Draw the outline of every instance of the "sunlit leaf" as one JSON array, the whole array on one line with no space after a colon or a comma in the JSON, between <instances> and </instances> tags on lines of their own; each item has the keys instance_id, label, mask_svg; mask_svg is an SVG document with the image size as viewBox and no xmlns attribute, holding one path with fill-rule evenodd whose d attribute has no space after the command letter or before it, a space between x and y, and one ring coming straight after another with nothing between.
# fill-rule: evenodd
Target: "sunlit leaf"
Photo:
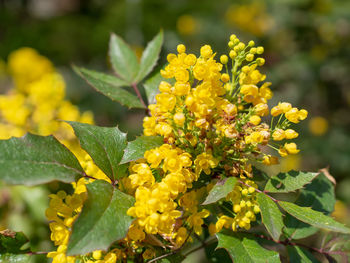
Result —
<instances>
[{"instance_id":1,"label":"sunlit leaf","mask_svg":"<svg viewBox=\"0 0 350 263\"><path fill-rule=\"evenodd\" d=\"M52 136L39 136L28 133L24 136L19 138L14 137L8 140L0 140L0 179L10 184L15 184L34 185L46 183L54 180L58 180L64 182L69 183L84 175L84 172L77 159L68 149L55 138Z\"/></svg>"}]
</instances>

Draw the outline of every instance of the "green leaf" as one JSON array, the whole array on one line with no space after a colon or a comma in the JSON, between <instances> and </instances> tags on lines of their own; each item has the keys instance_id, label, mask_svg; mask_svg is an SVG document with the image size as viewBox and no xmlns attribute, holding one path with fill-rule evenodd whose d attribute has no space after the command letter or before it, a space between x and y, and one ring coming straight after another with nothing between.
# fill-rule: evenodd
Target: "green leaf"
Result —
<instances>
[{"instance_id":1,"label":"green leaf","mask_svg":"<svg viewBox=\"0 0 350 263\"><path fill-rule=\"evenodd\" d=\"M313 210L308 207L302 207L292 203L283 201L279 201L278 204L288 213L298 219L304 222L319 228L330 230L336 232L344 233L346 234L350 234L350 229L346 227L342 224L327 216L320 212Z\"/></svg>"},{"instance_id":2,"label":"green leaf","mask_svg":"<svg viewBox=\"0 0 350 263\"><path fill-rule=\"evenodd\" d=\"M219 200L225 197L231 192L232 192L237 181L237 178L235 177L229 177L229 178L222 180L218 181L214 186L209 193L209 194L206 199L202 204L203 205L205 205L217 202Z\"/></svg>"},{"instance_id":3,"label":"green leaf","mask_svg":"<svg viewBox=\"0 0 350 263\"><path fill-rule=\"evenodd\" d=\"M14 254L7 253L3 254L0 254L0 263L28 263L30 259L30 256L25 254Z\"/></svg>"},{"instance_id":4,"label":"green leaf","mask_svg":"<svg viewBox=\"0 0 350 263\"><path fill-rule=\"evenodd\" d=\"M68 122L73 128L75 133L78 138L83 149L87 151L97 166L113 181L122 177L125 175L127 167L126 165L119 165L124 153L124 149L127 147L126 133L121 132L117 127L110 128L108 127L100 127L88 124L85 124L77 122Z\"/></svg>"},{"instance_id":5,"label":"green leaf","mask_svg":"<svg viewBox=\"0 0 350 263\"><path fill-rule=\"evenodd\" d=\"M280 173L276 176L271 177L267 183L265 188L265 192L266 191L273 193L284 193L291 192L297 190L301 188L306 184L311 182L318 174L319 173L315 173L296 171L290 171L286 173Z\"/></svg>"},{"instance_id":6,"label":"green leaf","mask_svg":"<svg viewBox=\"0 0 350 263\"><path fill-rule=\"evenodd\" d=\"M288 253L290 262L294 262L313 263L318 263L321 261L319 261L308 251L300 247L296 246L287 246Z\"/></svg>"},{"instance_id":7,"label":"green leaf","mask_svg":"<svg viewBox=\"0 0 350 263\"><path fill-rule=\"evenodd\" d=\"M156 102L155 96L159 93L159 84L166 79L162 77L159 71L156 72L151 74L151 78L150 76L143 84L146 93L148 104L155 104ZM174 79L167 79L166 82L170 83L172 85L175 83Z\"/></svg>"},{"instance_id":8,"label":"green leaf","mask_svg":"<svg viewBox=\"0 0 350 263\"><path fill-rule=\"evenodd\" d=\"M258 193L257 195L257 199L261 212L262 220L267 230L275 241L279 240L280 235L281 237L283 227L284 225L282 217L282 214L277 205L273 200L262 193Z\"/></svg>"},{"instance_id":9,"label":"green leaf","mask_svg":"<svg viewBox=\"0 0 350 263\"><path fill-rule=\"evenodd\" d=\"M156 102L155 97L159 92L159 85L162 80L164 80L160 73L158 72L152 76L143 83L144 88L146 93L148 104L153 104Z\"/></svg>"},{"instance_id":10,"label":"green leaf","mask_svg":"<svg viewBox=\"0 0 350 263\"><path fill-rule=\"evenodd\" d=\"M139 71L139 64L136 55L124 41L124 40L115 34L111 34L109 45L109 54L112 66L117 74L123 79L127 81L130 85L133 82Z\"/></svg>"},{"instance_id":11,"label":"green leaf","mask_svg":"<svg viewBox=\"0 0 350 263\"><path fill-rule=\"evenodd\" d=\"M300 247L296 246L287 246L287 249L289 257L290 262L294 262L313 263L318 263L321 261L319 261L308 251Z\"/></svg>"},{"instance_id":12,"label":"green leaf","mask_svg":"<svg viewBox=\"0 0 350 263\"><path fill-rule=\"evenodd\" d=\"M335 200L334 186L324 174L319 174L313 181L300 191L298 199L295 202L297 205L305 207L310 207L314 210L325 213L327 216L334 210ZM315 233L320 229L310 226L310 225L298 220L291 215L287 214L285 218L285 226L284 232L290 237L294 239L302 239Z\"/></svg>"},{"instance_id":13,"label":"green leaf","mask_svg":"<svg viewBox=\"0 0 350 263\"><path fill-rule=\"evenodd\" d=\"M0 179L10 184L15 184L34 185L46 183L54 180L58 180L64 182L69 183L84 175L84 172L75 156L53 136L39 136L28 133L24 136L19 138L14 137L8 140L0 140Z\"/></svg>"},{"instance_id":14,"label":"green leaf","mask_svg":"<svg viewBox=\"0 0 350 263\"><path fill-rule=\"evenodd\" d=\"M209 262L230 262L232 261L231 258L228 253L225 249L216 249L218 244L217 242L209 244L204 248L206 257L207 258Z\"/></svg>"},{"instance_id":15,"label":"green leaf","mask_svg":"<svg viewBox=\"0 0 350 263\"><path fill-rule=\"evenodd\" d=\"M149 42L142 55L140 64L140 68L137 76L135 81L138 82L140 81L150 73L153 69L159 57L159 54L161 50L161 47L163 43L163 31L161 30L153 39L153 40Z\"/></svg>"},{"instance_id":16,"label":"green leaf","mask_svg":"<svg viewBox=\"0 0 350 263\"><path fill-rule=\"evenodd\" d=\"M125 163L143 158L144 154L147 150L153 149L162 145L163 143L163 137L157 136L140 136L135 140L131 142L128 142L128 144L124 152L124 155L122 159L121 163Z\"/></svg>"},{"instance_id":17,"label":"green leaf","mask_svg":"<svg viewBox=\"0 0 350 263\"><path fill-rule=\"evenodd\" d=\"M276 251L267 250L258 243L259 239L253 236L249 236L248 234L234 233L231 235L227 234L227 232L222 232L217 234L218 242L218 248L222 248L226 249L235 263L264 263L268 262L271 263L280 262L279 255Z\"/></svg>"},{"instance_id":18,"label":"green leaf","mask_svg":"<svg viewBox=\"0 0 350 263\"><path fill-rule=\"evenodd\" d=\"M28 249L24 250L22 249L23 245L24 245L29 242L28 238L21 232L16 232L9 230L3 230L5 231L0 231L0 254L6 253L17 254L25 253L25 252L29 251Z\"/></svg>"},{"instance_id":19,"label":"green leaf","mask_svg":"<svg viewBox=\"0 0 350 263\"><path fill-rule=\"evenodd\" d=\"M113 100L118 102L121 104L130 108L144 108L144 105L139 101L138 97L126 90L120 87L125 86L129 86L129 84L123 80L113 76L82 68L73 67L76 73L86 80L95 90L99 92Z\"/></svg>"},{"instance_id":20,"label":"green leaf","mask_svg":"<svg viewBox=\"0 0 350 263\"><path fill-rule=\"evenodd\" d=\"M125 237L129 227L133 219L125 213L134 204L134 198L123 193L105 181L101 180L97 180L92 183L87 185L88 197L84 204L82 212L74 224L71 236L68 245L68 254L70 255L85 254L95 250L106 250L112 243Z\"/></svg>"}]
</instances>

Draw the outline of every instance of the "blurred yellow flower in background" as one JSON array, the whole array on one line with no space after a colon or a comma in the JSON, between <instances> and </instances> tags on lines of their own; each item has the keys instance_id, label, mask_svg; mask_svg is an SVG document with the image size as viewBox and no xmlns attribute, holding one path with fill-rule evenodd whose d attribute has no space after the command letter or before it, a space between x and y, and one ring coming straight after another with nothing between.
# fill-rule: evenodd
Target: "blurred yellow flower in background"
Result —
<instances>
[{"instance_id":1,"label":"blurred yellow flower in background","mask_svg":"<svg viewBox=\"0 0 350 263\"><path fill-rule=\"evenodd\" d=\"M177 30L180 34L185 35L191 35L195 34L198 30L198 23L194 17L186 14L179 17L176 24Z\"/></svg>"},{"instance_id":2,"label":"blurred yellow flower in background","mask_svg":"<svg viewBox=\"0 0 350 263\"><path fill-rule=\"evenodd\" d=\"M312 134L316 136L321 136L328 132L328 122L325 118L320 116L316 116L316 117L311 118L309 122L309 129Z\"/></svg>"},{"instance_id":3,"label":"blurred yellow flower in background","mask_svg":"<svg viewBox=\"0 0 350 263\"><path fill-rule=\"evenodd\" d=\"M349 215L349 211L345 203L339 200L337 200L335 204L334 210L332 214L333 217L335 217L335 219L341 222L346 223L348 222Z\"/></svg>"},{"instance_id":4,"label":"blurred yellow flower in background","mask_svg":"<svg viewBox=\"0 0 350 263\"><path fill-rule=\"evenodd\" d=\"M300 154L296 155L289 155L285 157L280 159L280 171L283 172L287 172L291 170L299 170L301 165L301 161L302 159Z\"/></svg>"},{"instance_id":5,"label":"blurred yellow flower in background","mask_svg":"<svg viewBox=\"0 0 350 263\"><path fill-rule=\"evenodd\" d=\"M64 143L68 143L74 140L74 135L69 125L59 120L65 120L78 121L88 123L93 123L93 116L91 112L80 113L78 107L73 105L68 101L64 99L66 86L63 78L55 69L52 63L46 58L37 53L34 49L24 47L13 52L9 55L8 64L8 71L14 83L14 87L5 94L0 95L0 139L7 139L13 136L21 136L28 132L43 135L53 134Z\"/></svg>"},{"instance_id":6,"label":"blurred yellow flower in background","mask_svg":"<svg viewBox=\"0 0 350 263\"><path fill-rule=\"evenodd\" d=\"M266 34L272 28L274 24L274 20L270 15L266 13L266 7L263 1L254 1L244 5L240 5L234 4L229 7L226 12L225 16L225 20L228 25L232 26L236 26L242 30L250 33L256 36L262 36Z\"/></svg>"}]
</instances>

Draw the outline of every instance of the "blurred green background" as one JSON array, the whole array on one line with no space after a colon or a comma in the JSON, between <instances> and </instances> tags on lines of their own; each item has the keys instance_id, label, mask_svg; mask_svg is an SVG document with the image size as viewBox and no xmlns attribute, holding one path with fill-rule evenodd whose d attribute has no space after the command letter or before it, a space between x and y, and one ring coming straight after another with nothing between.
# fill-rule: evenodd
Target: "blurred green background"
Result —
<instances>
[{"instance_id":1,"label":"blurred green background","mask_svg":"<svg viewBox=\"0 0 350 263\"><path fill-rule=\"evenodd\" d=\"M219 55L227 51L227 42L230 34L234 33L242 40L248 41L252 38L257 44L265 47L266 64L263 68L275 94L271 105L284 100L309 111L309 117L296 128L300 135L298 142L301 154L286 159L275 170L303 169L315 171L328 166L331 174L337 181L336 191L338 199L342 201L337 204L337 218L346 222L349 214L346 207L350 202L350 179L348 175L350 168L350 1L342 0L240 0L233 1L225 0L216 1L208 0L38 0L0 0L0 59L5 61L11 52L23 46L31 47L50 59L64 76L67 83L68 98L83 110L92 110L99 125L119 125L124 131L129 130L131 135L141 133L143 112L135 111L127 113L126 109L95 92L71 70L71 64L76 64L92 69L106 71L110 71L107 54L109 36L112 31L121 36L140 54L148 41L162 28L165 33L165 41L159 65L165 64L166 53L175 51L177 44L184 43L188 50L197 54L201 45L210 44ZM25 208L11 207L17 199L9 198L3 190L0 194L0 217L11 208L11 216L17 218L12 214L38 213L38 223L43 212L31 211L31 204L27 203ZM39 192L35 194L45 204L46 193ZM15 198L27 199L22 196L23 191L18 190ZM46 230L38 230L38 235L48 235Z\"/></svg>"}]
</instances>

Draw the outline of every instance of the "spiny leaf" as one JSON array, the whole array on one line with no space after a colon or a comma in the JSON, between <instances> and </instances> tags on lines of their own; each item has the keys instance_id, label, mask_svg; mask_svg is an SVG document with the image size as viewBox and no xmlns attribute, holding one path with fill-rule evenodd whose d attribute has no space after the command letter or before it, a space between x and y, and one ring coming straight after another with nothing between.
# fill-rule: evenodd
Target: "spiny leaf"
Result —
<instances>
[{"instance_id":1,"label":"spiny leaf","mask_svg":"<svg viewBox=\"0 0 350 263\"><path fill-rule=\"evenodd\" d=\"M122 159L121 163L125 163L143 158L145 151L161 146L163 143L163 137L157 136L140 136L135 140L131 142L128 142L128 144L124 152L124 155Z\"/></svg>"},{"instance_id":2,"label":"spiny leaf","mask_svg":"<svg viewBox=\"0 0 350 263\"><path fill-rule=\"evenodd\" d=\"M282 217L282 214L275 202L268 197L264 194L262 193L258 193L257 195L257 199L261 212L262 220L268 232L269 232L273 239L277 241L282 233L282 229L284 225Z\"/></svg>"},{"instance_id":3,"label":"spiny leaf","mask_svg":"<svg viewBox=\"0 0 350 263\"><path fill-rule=\"evenodd\" d=\"M235 263L271 263L280 262L279 255L277 252L272 251L268 250L261 246L258 242L259 238L247 234L235 233L229 234L226 232L221 232L217 234L218 242L218 248L222 248L226 249Z\"/></svg>"},{"instance_id":4,"label":"spiny leaf","mask_svg":"<svg viewBox=\"0 0 350 263\"><path fill-rule=\"evenodd\" d=\"M300 190L299 196L295 203L300 206L310 207L314 210L325 213L327 216L334 210L335 200L334 185L328 179L324 174L320 174L309 184L304 188ZM286 226L283 231L290 237L294 239L301 239L316 233L319 229L316 228L297 219L291 215L287 214L284 221Z\"/></svg>"},{"instance_id":5,"label":"spiny leaf","mask_svg":"<svg viewBox=\"0 0 350 263\"><path fill-rule=\"evenodd\" d=\"M130 108L144 108L144 106L135 95L126 90L120 87L125 86L129 86L129 84L123 80L113 76L82 68L74 67L73 68L76 72L78 74L83 78L95 89L99 92L113 100L118 102L121 104Z\"/></svg>"},{"instance_id":6,"label":"spiny leaf","mask_svg":"<svg viewBox=\"0 0 350 263\"><path fill-rule=\"evenodd\" d=\"M127 210L134 204L134 198L123 193L105 181L101 180L97 180L92 183L87 185L88 197L84 205L82 212L74 224L71 236L68 245L68 255L82 255L95 250L105 250L114 242L123 238L124 238L133 219L126 214Z\"/></svg>"},{"instance_id":7,"label":"spiny leaf","mask_svg":"<svg viewBox=\"0 0 350 263\"><path fill-rule=\"evenodd\" d=\"M225 197L231 192L232 192L235 185L237 181L237 178L235 177L230 177L225 179L224 179L217 182L211 190L205 201L204 201L202 205L205 205L217 202L219 200Z\"/></svg>"},{"instance_id":8,"label":"spiny leaf","mask_svg":"<svg viewBox=\"0 0 350 263\"><path fill-rule=\"evenodd\" d=\"M120 162L123 156L127 143L126 137L126 133L121 132L117 127L110 128L106 127L100 127L92 125L75 122L68 122L73 128L75 133L78 138L83 149L87 151L94 161L99 168L113 181L120 178L124 176L127 168L126 165L120 165Z\"/></svg>"},{"instance_id":9,"label":"spiny leaf","mask_svg":"<svg viewBox=\"0 0 350 263\"><path fill-rule=\"evenodd\" d=\"M115 71L121 78L125 80L130 84L134 81L139 71L139 64L136 55L124 41L124 40L115 34L111 34L109 46L109 54L112 65Z\"/></svg>"},{"instance_id":10,"label":"spiny leaf","mask_svg":"<svg viewBox=\"0 0 350 263\"><path fill-rule=\"evenodd\" d=\"M136 82L140 81L150 73L156 64L157 61L159 57L159 55L163 41L163 31L161 30L153 39L153 40L149 42L141 57L140 68L137 76L135 80Z\"/></svg>"},{"instance_id":11,"label":"spiny leaf","mask_svg":"<svg viewBox=\"0 0 350 263\"><path fill-rule=\"evenodd\" d=\"M319 228L330 230L336 232L344 233L346 234L350 234L350 229L346 227L342 224L327 216L320 212L313 210L308 207L301 207L295 204L288 202L283 201L279 201L278 204L288 213L298 219L304 222Z\"/></svg>"},{"instance_id":12,"label":"spiny leaf","mask_svg":"<svg viewBox=\"0 0 350 263\"><path fill-rule=\"evenodd\" d=\"M15 184L34 185L46 183L55 180L57 180L68 183L72 182L84 175L84 172L75 156L53 136L39 136L28 133L24 136L19 138L14 137L8 140L0 140L0 179L10 184Z\"/></svg>"},{"instance_id":13,"label":"spiny leaf","mask_svg":"<svg viewBox=\"0 0 350 263\"><path fill-rule=\"evenodd\" d=\"M318 174L319 173L315 173L296 171L290 171L286 173L280 173L276 176L271 177L267 183L264 190L273 193L284 193L291 192L297 190L301 188L306 184L311 182Z\"/></svg>"}]
</instances>

